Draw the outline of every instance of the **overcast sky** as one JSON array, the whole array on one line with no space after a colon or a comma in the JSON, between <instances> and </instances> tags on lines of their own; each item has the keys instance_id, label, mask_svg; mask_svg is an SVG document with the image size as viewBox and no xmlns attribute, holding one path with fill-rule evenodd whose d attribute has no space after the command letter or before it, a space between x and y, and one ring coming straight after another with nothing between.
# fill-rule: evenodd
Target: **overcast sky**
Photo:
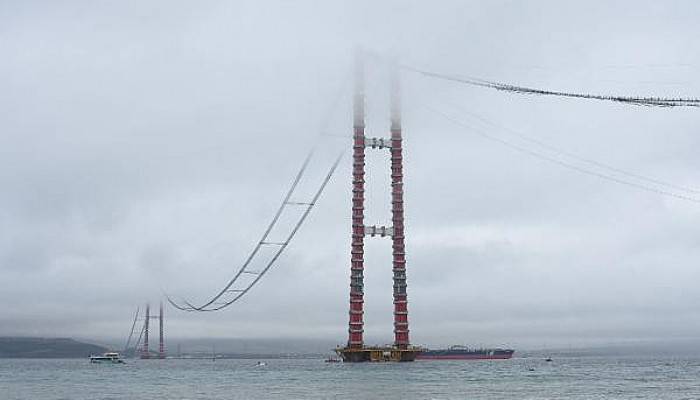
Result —
<instances>
[{"instance_id":1,"label":"overcast sky","mask_svg":"<svg viewBox=\"0 0 700 400\"><path fill-rule=\"evenodd\" d=\"M45 2L0 0L0 302L0 335L73 336L120 340L127 335L134 309L148 301L156 305L164 291L200 302L222 287L259 238L326 117L331 119L327 132L339 136L351 134L351 68L354 49L360 47L428 70L553 89L623 95L700 96L700 5L693 1L480 1L268 1L121 1ZM700 204L608 181L537 158L476 135L470 127L539 152L543 148L514 136L516 132L581 157L682 187L700 189L700 111L696 109L659 109L583 100L523 96L458 85L403 72L408 290L412 342L423 344L459 343L531 347L700 337ZM240 302L222 312L202 315L167 309L166 332L172 337L314 337L346 341L350 250L350 159L346 157L315 210L276 267ZM366 260L366 335L374 342L392 341L390 241L368 240ZM368 153L367 224L389 224L388 155ZM368 58L368 136L388 135L388 85L382 60ZM351 141L335 136L321 140L321 160ZM430 109L443 111L469 127L453 124ZM310 177L323 174L324 163L312 164ZM700 199L700 193L677 188L672 192ZM579 167L603 172L592 164L568 160Z\"/></svg>"}]
</instances>

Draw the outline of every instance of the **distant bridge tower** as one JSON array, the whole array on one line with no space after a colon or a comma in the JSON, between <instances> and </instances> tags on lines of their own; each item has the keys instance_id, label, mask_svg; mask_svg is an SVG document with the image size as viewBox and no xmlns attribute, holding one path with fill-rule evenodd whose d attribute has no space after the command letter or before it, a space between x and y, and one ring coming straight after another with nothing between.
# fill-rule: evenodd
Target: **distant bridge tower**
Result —
<instances>
[{"instance_id":1,"label":"distant bridge tower","mask_svg":"<svg viewBox=\"0 0 700 400\"><path fill-rule=\"evenodd\" d=\"M157 318L159 321L159 341L158 358L163 360L166 356L164 340L164 317L163 304L161 301L158 316L150 316L150 304L147 304L145 314L143 329L143 343L140 356L141 359L150 359L151 357L149 346L149 332L150 320Z\"/></svg>"},{"instance_id":2,"label":"distant bridge tower","mask_svg":"<svg viewBox=\"0 0 700 400\"><path fill-rule=\"evenodd\" d=\"M352 185L352 224L349 332L347 346L335 350L347 362L380 361L413 361L418 353L417 349L410 346L408 322L404 233L403 179L402 136L398 68L394 64L392 73L390 138L371 138L365 136L364 63L360 54L356 60L355 90L353 104L353 162ZM393 272L394 326L394 346L373 348L365 346L363 337L364 325L364 239L368 236L390 237L392 241ZM365 159L365 148L380 149L388 149L391 156L391 178L392 226L368 226L364 225Z\"/></svg>"}]
</instances>

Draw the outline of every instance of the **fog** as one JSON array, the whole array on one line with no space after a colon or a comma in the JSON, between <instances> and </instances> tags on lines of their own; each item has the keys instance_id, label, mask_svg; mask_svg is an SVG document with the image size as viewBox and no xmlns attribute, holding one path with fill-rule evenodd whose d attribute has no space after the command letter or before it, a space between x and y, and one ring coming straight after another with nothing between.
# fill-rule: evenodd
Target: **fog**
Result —
<instances>
[{"instance_id":1,"label":"fog","mask_svg":"<svg viewBox=\"0 0 700 400\"><path fill-rule=\"evenodd\" d=\"M385 56L426 70L544 88L606 94L699 97L698 3L689 1L533 2L493 1L188 2L184 1L61 2L1 1L0 6L0 309L0 335L69 336L113 341L126 337L135 308L149 302L156 307L164 291L200 303L219 290L252 249L282 198L310 146L319 144L321 161L350 146L352 63L356 48L367 50L368 136L388 136L388 86ZM409 318L412 342L423 344L473 344L542 347L661 340L685 340L700 337L700 270L700 204L587 175L486 139L435 114L438 109L496 136L514 140L508 129L586 158L680 186L699 188L700 113L695 108L651 108L604 102L513 94L440 81L405 70L402 74ZM346 156L315 209L279 262L244 299L221 312L200 314L166 308L166 336L173 338L314 338L346 341L350 247L350 158ZM391 247L388 239L367 239L365 336L378 344L392 341ZM388 154L368 150L367 224L389 224ZM309 170L312 177L324 174L322 163ZM476 115L502 128L481 124L469 115ZM334 136L318 137L323 120L330 121L323 132Z\"/></svg>"}]
</instances>

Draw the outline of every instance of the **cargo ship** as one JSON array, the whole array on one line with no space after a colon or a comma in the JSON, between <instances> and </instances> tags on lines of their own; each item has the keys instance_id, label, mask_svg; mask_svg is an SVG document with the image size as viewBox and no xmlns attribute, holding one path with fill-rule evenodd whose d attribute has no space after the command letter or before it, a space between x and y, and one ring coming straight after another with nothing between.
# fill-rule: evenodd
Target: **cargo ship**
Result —
<instances>
[{"instance_id":1,"label":"cargo ship","mask_svg":"<svg viewBox=\"0 0 700 400\"><path fill-rule=\"evenodd\" d=\"M475 360L498 359L510 359L514 352L514 350L497 348L493 349L474 349L464 346L456 345L450 347L447 349L439 349L435 350L427 349L422 350L416 357L417 360Z\"/></svg>"}]
</instances>

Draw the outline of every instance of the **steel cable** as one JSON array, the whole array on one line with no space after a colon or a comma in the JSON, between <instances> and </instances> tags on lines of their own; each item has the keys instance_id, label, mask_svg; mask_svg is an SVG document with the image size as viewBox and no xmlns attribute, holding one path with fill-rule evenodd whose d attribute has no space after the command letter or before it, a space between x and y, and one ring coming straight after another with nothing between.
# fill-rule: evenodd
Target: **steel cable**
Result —
<instances>
[{"instance_id":1,"label":"steel cable","mask_svg":"<svg viewBox=\"0 0 700 400\"><path fill-rule=\"evenodd\" d=\"M170 296L166 295L167 300L175 307L183 311L217 311L227 307L239 299L249 291L267 272L274 264L296 234L306 219L312 209L323 192L337 168L345 152L344 150L335 159L321 184L316 191L312 199L306 206L306 208L294 226L291 232L270 260L261 271L255 272L256 278L252 281L243 289L237 289L237 294L233 299L227 300L220 304L215 304L215 302L223 297L227 293L231 293L230 289L244 272L252 273L246 269L261 247L265 244L265 240L277 222L285 207L289 206L289 199L296 188L308 165L309 157L307 157L302 167L299 171L290 189L287 193L280 207L260 240L246 261L236 274L218 294L201 306L196 306L185 300L182 301L187 305L183 306L172 300ZM216 307L208 307L214 304Z\"/></svg>"},{"instance_id":2,"label":"steel cable","mask_svg":"<svg viewBox=\"0 0 700 400\"><path fill-rule=\"evenodd\" d=\"M228 307L248 292L274 264L297 232L314 206L336 170L345 151L341 152L335 159L322 182L309 203L292 203L290 200L306 172L315 151L315 146L306 156L292 183L279 207L259 240L240 268L221 290L204 303L198 306L185 299L181 299L180 304L168 294L164 292L167 301L175 308L183 311L194 312L216 311ZM291 205L305 205L306 208L285 241L281 243L279 249L261 271L250 271L248 268L263 246L267 244L268 237L278 222L285 209ZM319 136L331 136L327 131L333 111L337 108L348 81L346 80L340 88L338 94L330 106L325 118L321 123ZM244 274L256 275L255 279L241 289L231 289ZM231 299L227 299L227 293L238 293Z\"/></svg>"},{"instance_id":3,"label":"steel cable","mask_svg":"<svg viewBox=\"0 0 700 400\"><path fill-rule=\"evenodd\" d=\"M643 181L673 190L681 191L693 194L700 194L700 190L679 185L625 170L597 160L581 156L566 150L561 149L536 138L526 135L507 127L501 125L475 113L471 112L453 104L449 104L460 111L459 112L476 119L487 125L502 130L523 140L537 145L558 155L563 156L607 170L616 173L632 178Z\"/></svg>"},{"instance_id":4,"label":"steel cable","mask_svg":"<svg viewBox=\"0 0 700 400\"><path fill-rule=\"evenodd\" d=\"M257 274L256 278L247 285L244 289L240 289L235 297L220 304L215 307L206 308L214 302L211 302L206 306L197 307L187 302L188 307L184 307L171 303L178 308L185 311L191 311L208 312L217 311L225 308L237 301L247 293L267 272L275 263L291 241L305 221L310 212L320 197L336 170L345 152L344 150L336 158L327 173L324 179L306 208L281 246L262 270ZM225 289L224 293L228 292Z\"/></svg>"},{"instance_id":5,"label":"steel cable","mask_svg":"<svg viewBox=\"0 0 700 400\"><path fill-rule=\"evenodd\" d=\"M219 292L208 301L200 306L194 306L188 302L182 301L189 306L184 308L174 303L170 297L166 295L169 302L177 308L183 310L190 309L199 310L207 307L212 304L224 295L246 270L246 269L255 257L264 244L270 233L276 224L288 203L298 184L304 174L313 155L315 149L312 149L305 158L293 181L291 186L285 195L279 207L264 232L261 238L238 271L229 281L220 292Z\"/></svg>"},{"instance_id":6,"label":"steel cable","mask_svg":"<svg viewBox=\"0 0 700 400\"><path fill-rule=\"evenodd\" d=\"M484 138L497 142L510 148L543 160L554 163L569 169L616 183L636 188L642 190L678 199L696 203L700 203L700 199L666 190L655 188L634 182L629 181L578 166L573 164L547 155L542 153L519 145L489 134L471 126L441 111L428 106L423 106L429 111L440 116L457 125L467 129Z\"/></svg>"},{"instance_id":7,"label":"steel cable","mask_svg":"<svg viewBox=\"0 0 700 400\"><path fill-rule=\"evenodd\" d=\"M132 325L129 336L128 336L126 344L124 348L124 353L126 353L134 333L135 326L138 319L139 311L140 311L138 306L136 310L136 311Z\"/></svg>"},{"instance_id":8,"label":"steel cable","mask_svg":"<svg viewBox=\"0 0 700 400\"><path fill-rule=\"evenodd\" d=\"M673 98L651 97L623 96L568 92L534 88L487 80L471 77L460 77L428 71L409 66L403 65L402 69L418 73L424 76L481 87L490 88L502 91L525 94L562 97L589 99L624 103L633 105L655 107L700 107L700 99L694 98Z\"/></svg>"}]
</instances>

